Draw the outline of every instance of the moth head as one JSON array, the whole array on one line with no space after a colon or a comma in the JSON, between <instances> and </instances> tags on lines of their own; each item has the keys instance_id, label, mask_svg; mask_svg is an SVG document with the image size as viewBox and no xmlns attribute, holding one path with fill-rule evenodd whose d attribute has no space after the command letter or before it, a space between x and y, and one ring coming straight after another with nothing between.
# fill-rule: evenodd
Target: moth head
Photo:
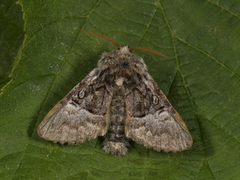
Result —
<instances>
[{"instance_id":1,"label":"moth head","mask_svg":"<svg viewBox=\"0 0 240 180\"><path fill-rule=\"evenodd\" d=\"M142 47L135 47L131 48L130 49L128 45L121 47L120 46L117 42L110 38L106 36L100 34L89 32L82 30L81 31L91 35L99 37L108 41L112 43L119 48L118 49L109 53L102 53L101 58L98 63L98 69L101 71L105 71L103 70L109 69L110 73L114 75L117 74L121 75L130 76L135 72L141 74L148 70L147 69L145 64L142 58L136 56L131 52L137 50L138 50L150 52L161 56L166 57L168 57L154 50L148 48Z\"/></svg>"},{"instance_id":2,"label":"moth head","mask_svg":"<svg viewBox=\"0 0 240 180\"><path fill-rule=\"evenodd\" d=\"M141 74L147 71L146 65L145 64L142 58L138 57L131 52L128 45L126 45L122 47L119 47L119 49L108 53L103 53L98 63L98 67L100 71L105 71L103 70L109 69L109 73L113 75L130 76L134 73L136 72Z\"/></svg>"}]
</instances>

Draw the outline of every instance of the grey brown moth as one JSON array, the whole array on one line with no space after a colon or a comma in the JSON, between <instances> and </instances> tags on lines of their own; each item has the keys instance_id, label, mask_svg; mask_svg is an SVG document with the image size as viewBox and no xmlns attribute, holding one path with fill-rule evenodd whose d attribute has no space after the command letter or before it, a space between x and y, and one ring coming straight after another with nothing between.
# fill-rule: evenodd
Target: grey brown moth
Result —
<instances>
[{"instance_id":1,"label":"grey brown moth","mask_svg":"<svg viewBox=\"0 0 240 180\"><path fill-rule=\"evenodd\" d=\"M38 128L38 135L47 140L62 144L67 143L71 145L77 144L94 139L98 136L104 136L103 148L105 152L117 155L122 155L126 154L130 139L148 148L152 148L157 151L172 152L187 150L192 146L192 138L184 122L176 111L148 72L145 64L142 58L135 55L130 51L137 50L143 50L162 55L156 51L140 47L136 47L131 49L127 46L120 47L117 42L105 36L84 31L89 34L103 38L108 40L120 48L111 52L102 54L97 66L59 102L53 108L46 116Z\"/></svg>"}]
</instances>

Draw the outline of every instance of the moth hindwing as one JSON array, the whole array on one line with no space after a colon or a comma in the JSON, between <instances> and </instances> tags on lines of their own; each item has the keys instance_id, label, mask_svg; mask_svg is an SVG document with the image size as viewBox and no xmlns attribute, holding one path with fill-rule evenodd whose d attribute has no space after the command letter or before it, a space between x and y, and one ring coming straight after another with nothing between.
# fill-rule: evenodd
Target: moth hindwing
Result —
<instances>
[{"instance_id":1,"label":"moth hindwing","mask_svg":"<svg viewBox=\"0 0 240 180\"><path fill-rule=\"evenodd\" d=\"M89 141L99 136L104 136L103 148L105 152L117 155L121 155L126 154L130 139L148 148L152 148L157 151L162 151L167 152L171 151L175 152L189 149L193 144L192 138L184 122L159 88L156 83L148 72L145 64L142 58L136 56L130 51L128 46L124 46L117 50L107 53L103 53L96 68L94 69L78 84L49 112L41 123L38 128L38 135L47 140L62 144L67 143L71 145Z\"/></svg>"}]
</instances>

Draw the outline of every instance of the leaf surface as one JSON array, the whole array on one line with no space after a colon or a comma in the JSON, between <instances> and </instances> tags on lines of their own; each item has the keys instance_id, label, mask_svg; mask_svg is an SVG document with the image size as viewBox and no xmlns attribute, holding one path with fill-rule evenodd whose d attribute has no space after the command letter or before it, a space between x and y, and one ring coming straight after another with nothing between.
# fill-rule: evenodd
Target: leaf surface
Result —
<instances>
[{"instance_id":1,"label":"leaf surface","mask_svg":"<svg viewBox=\"0 0 240 180\"><path fill-rule=\"evenodd\" d=\"M0 89L12 78L8 75L10 75L13 67L14 67L14 61L20 46L22 43L24 37L24 33L23 28L24 22L22 18L22 14L21 7L20 5L16 4L16 2L11 0L2 0L0 3L0 25L1 23L0 30ZM15 64L17 63L16 61Z\"/></svg>"},{"instance_id":2,"label":"leaf surface","mask_svg":"<svg viewBox=\"0 0 240 180\"><path fill-rule=\"evenodd\" d=\"M222 179L240 179L240 133L239 112L240 66L239 56L240 48L240 4L237 0L223 1L198 1L184 0L180 1L166 0L157 1L153 0L131 1L73 1L44 1L20 0L23 9L26 35L17 62L11 75L14 79L3 88L0 98L0 176L6 179ZM103 34L114 39L121 45L127 44L131 47L140 46L154 49L170 57L166 58L145 52L134 52L144 59L150 73L184 120L193 138L193 147L188 151L173 153L156 152L132 142L127 156L114 156L104 153L101 145L102 137L76 146L55 144L40 138L37 134L37 127L49 110L60 100L84 77L96 66L99 54L116 49L112 44L101 39L82 33L81 29L92 32Z\"/></svg>"}]
</instances>

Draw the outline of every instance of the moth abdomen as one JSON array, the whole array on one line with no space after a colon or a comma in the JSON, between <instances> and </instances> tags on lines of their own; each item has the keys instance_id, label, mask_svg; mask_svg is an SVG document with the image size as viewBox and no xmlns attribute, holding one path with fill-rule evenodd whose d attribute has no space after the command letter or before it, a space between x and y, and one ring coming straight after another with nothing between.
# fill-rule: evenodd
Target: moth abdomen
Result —
<instances>
[{"instance_id":1,"label":"moth abdomen","mask_svg":"<svg viewBox=\"0 0 240 180\"><path fill-rule=\"evenodd\" d=\"M126 154L127 150L127 146L129 146L129 144L126 137L124 132L125 126L126 112L125 99L124 88L120 86L115 86L114 89L112 100L109 108L110 116L110 123L109 128L105 137L105 139L103 143L104 147L102 148L108 153L119 155Z\"/></svg>"},{"instance_id":2,"label":"moth abdomen","mask_svg":"<svg viewBox=\"0 0 240 180\"><path fill-rule=\"evenodd\" d=\"M108 131L109 134L115 134L124 135L124 125L122 124L118 124L120 125L111 125Z\"/></svg>"},{"instance_id":3,"label":"moth abdomen","mask_svg":"<svg viewBox=\"0 0 240 180\"><path fill-rule=\"evenodd\" d=\"M107 141L114 142L124 142L125 141L124 137L125 138L124 134L112 133L107 133L106 137Z\"/></svg>"}]
</instances>

